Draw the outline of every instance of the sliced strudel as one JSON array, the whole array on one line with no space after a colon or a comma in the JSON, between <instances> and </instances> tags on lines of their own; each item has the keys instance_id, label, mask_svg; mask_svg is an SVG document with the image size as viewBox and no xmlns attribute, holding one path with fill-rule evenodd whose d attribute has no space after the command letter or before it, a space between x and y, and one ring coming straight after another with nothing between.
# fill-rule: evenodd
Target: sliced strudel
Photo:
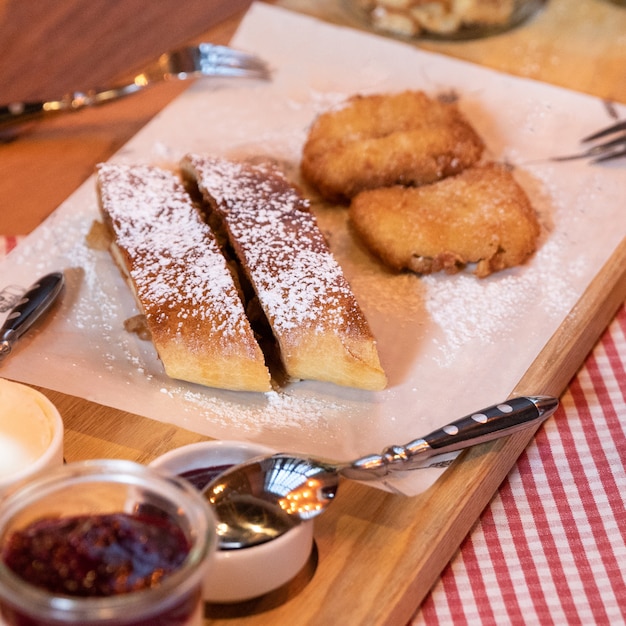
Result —
<instances>
[{"instance_id":1,"label":"sliced strudel","mask_svg":"<svg viewBox=\"0 0 626 626\"><path fill-rule=\"evenodd\" d=\"M181 164L183 175L201 191L214 221L219 221L272 329L286 373L291 378L327 381L342 385L378 391L386 386L386 377L380 364L375 341L367 322L340 267L330 251L308 204L277 169L265 164L252 164L199 155L186 155Z\"/></svg>"},{"instance_id":2,"label":"sliced strudel","mask_svg":"<svg viewBox=\"0 0 626 626\"><path fill-rule=\"evenodd\" d=\"M152 340L168 376L213 387L235 390L266 391L270 389L270 379L263 355L250 326L232 276L209 227L205 224L178 177L172 173L155 167L100 164L97 171L97 188L102 215L113 234L112 254L128 280L141 310L145 315Z\"/></svg>"}]
</instances>

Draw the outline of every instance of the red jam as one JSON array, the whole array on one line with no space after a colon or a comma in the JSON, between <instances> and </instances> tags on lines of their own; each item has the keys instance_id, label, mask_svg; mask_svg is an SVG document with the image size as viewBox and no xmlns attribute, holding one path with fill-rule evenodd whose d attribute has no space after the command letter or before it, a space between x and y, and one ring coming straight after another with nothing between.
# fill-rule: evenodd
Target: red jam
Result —
<instances>
[{"instance_id":1,"label":"red jam","mask_svg":"<svg viewBox=\"0 0 626 626\"><path fill-rule=\"evenodd\" d=\"M233 466L231 464L223 464L225 465L220 465L198 468L180 473L179 476L189 481L197 489L201 491L214 479L226 470Z\"/></svg>"},{"instance_id":2,"label":"red jam","mask_svg":"<svg viewBox=\"0 0 626 626\"><path fill-rule=\"evenodd\" d=\"M2 560L17 575L32 585L43 588L54 594L86 599L107 597L157 587L162 580L181 566L190 550L190 544L180 528L159 511L142 511L135 514L120 513L40 519L9 536L2 549ZM187 626L197 612L202 590L198 587L156 613L148 609L146 617L110 616L105 619L107 626ZM15 607L8 601L1 606L4 622L16 626L61 626L67 622L33 614ZM80 626L96 626L104 623L100 617L82 621Z\"/></svg>"},{"instance_id":3,"label":"red jam","mask_svg":"<svg viewBox=\"0 0 626 626\"><path fill-rule=\"evenodd\" d=\"M32 585L44 588L52 593L83 597L105 597L154 587L166 576L180 567L190 549L189 543L180 528L164 517L152 515L117 513L102 515L90 515L41 519L10 535L2 550L2 559L9 568Z\"/></svg>"}]
</instances>

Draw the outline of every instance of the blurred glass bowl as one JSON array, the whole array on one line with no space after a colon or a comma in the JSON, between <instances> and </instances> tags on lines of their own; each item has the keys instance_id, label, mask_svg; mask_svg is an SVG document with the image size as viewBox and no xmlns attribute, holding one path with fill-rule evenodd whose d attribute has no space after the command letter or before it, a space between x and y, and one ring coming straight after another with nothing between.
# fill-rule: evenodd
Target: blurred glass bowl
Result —
<instances>
[{"instance_id":1,"label":"blurred glass bowl","mask_svg":"<svg viewBox=\"0 0 626 626\"><path fill-rule=\"evenodd\" d=\"M518 25L536 13L546 0L345 0L351 11L356 15L360 22L379 32L403 38L426 38L448 40L474 39L493 35L510 29Z\"/></svg>"}]
</instances>

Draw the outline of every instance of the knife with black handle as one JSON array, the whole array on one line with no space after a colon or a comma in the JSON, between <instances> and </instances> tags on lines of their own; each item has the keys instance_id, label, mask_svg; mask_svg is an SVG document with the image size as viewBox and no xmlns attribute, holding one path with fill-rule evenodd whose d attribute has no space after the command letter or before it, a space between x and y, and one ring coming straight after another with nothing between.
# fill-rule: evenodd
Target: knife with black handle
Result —
<instances>
[{"instance_id":1,"label":"knife with black handle","mask_svg":"<svg viewBox=\"0 0 626 626\"><path fill-rule=\"evenodd\" d=\"M62 290L65 282L63 272L54 272L44 276L30 286L10 312L0 329L0 361L7 357L11 352L15 344L24 333L28 331L37 320L48 311Z\"/></svg>"}]
</instances>

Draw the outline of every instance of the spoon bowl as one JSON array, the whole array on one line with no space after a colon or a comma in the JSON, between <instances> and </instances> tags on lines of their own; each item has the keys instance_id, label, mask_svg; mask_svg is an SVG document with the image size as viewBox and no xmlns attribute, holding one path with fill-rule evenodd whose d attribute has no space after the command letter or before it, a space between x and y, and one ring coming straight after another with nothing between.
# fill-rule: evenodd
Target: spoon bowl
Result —
<instances>
[{"instance_id":1,"label":"spoon bowl","mask_svg":"<svg viewBox=\"0 0 626 626\"><path fill-rule=\"evenodd\" d=\"M284 454L276 454L269 456L259 457L228 469L205 488L204 493L213 507L220 522L218 532L221 549L236 549L260 544L274 539L288 531L303 520L308 520L318 515L331 503L338 489L340 474L337 466L312 459Z\"/></svg>"},{"instance_id":2,"label":"spoon bowl","mask_svg":"<svg viewBox=\"0 0 626 626\"><path fill-rule=\"evenodd\" d=\"M282 453L258 457L227 469L205 487L203 493L212 506L219 521L218 531L221 548L236 549L259 544L276 538L304 520L309 520L322 513L335 497L341 476L357 480L379 480L391 472L421 469L441 464L440 456L513 433L540 423L553 413L558 406L558 399L548 396L532 396L515 398L468 415L403 446L390 446L378 455L369 455L344 464Z\"/></svg>"}]
</instances>

